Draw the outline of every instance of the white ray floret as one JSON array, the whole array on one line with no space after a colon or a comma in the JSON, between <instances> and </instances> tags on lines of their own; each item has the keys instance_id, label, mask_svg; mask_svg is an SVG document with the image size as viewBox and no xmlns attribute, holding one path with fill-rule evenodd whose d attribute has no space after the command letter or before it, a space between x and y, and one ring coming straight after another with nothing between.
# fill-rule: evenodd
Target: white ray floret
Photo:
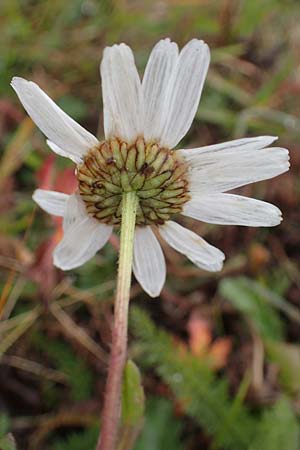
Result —
<instances>
[{"instance_id":1,"label":"white ray floret","mask_svg":"<svg viewBox=\"0 0 300 450\"><path fill-rule=\"evenodd\" d=\"M210 61L210 54L208 46L202 41L192 39L181 51L169 82L163 108L163 128L161 138L161 145L171 148L174 148L185 135L189 129L196 113Z\"/></svg>"},{"instance_id":2,"label":"white ray floret","mask_svg":"<svg viewBox=\"0 0 300 450\"><path fill-rule=\"evenodd\" d=\"M206 241L190 230L185 228L177 223L172 221L169 221L159 228L160 235L166 240L169 245L179 252L183 254L195 264L202 269L214 272L221 270L225 256L220 250L207 243Z\"/></svg>"},{"instance_id":3,"label":"white ray floret","mask_svg":"<svg viewBox=\"0 0 300 450\"><path fill-rule=\"evenodd\" d=\"M135 232L134 247L134 252L133 271L136 278L142 286L145 291L152 297L157 297L160 293L166 278L166 265L164 256L161 247L150 226L145 227L137 227Z\"/></svg>"},{"instance_id":4,"label":"white ray floret","mask_svg":"<svg viewBox=\"0 0 300 450\"><path fill-rule=\"evenodd\" d=\"M27 112L36 124L47 137L51 141L65 152L71 156L81 156L85 154L89 148L98 144L98 140L90 133L81 126L64 112L42 91L38 85L33 82L18 77L14 77L11 84Z\"/></svg>"},{"instance_id":5,"label":"white ray floret","mask_svg":"<svg viewBox=\"0 0 300 450\"><path fill-rule=\"evenodd\" d=\"M275 206L269 203L262 201L237 195L219 193L221 194L197 195L193 195L192 199L184 205L182 214L207 223L226 225L240 225L256 227L262 226L269 227L278 225L282 219L281 211Z\"/></svg>"},{"instance_id":6,"label":"white ray floret","mask_svg":"<svg viewBox=\"0 0 300 450\"><path fill-rule=\"evenodd\" d=\"M134 142L138 136L142 134L143 130L143 101L141 83L135 64L133 54L130 48L124 44L107 47L104 51L103 60L101 64L102 87L104 111L104 126L106 139L113 137L117 137L130 143Z\"/></svg>"},{"instance_id":7,"label":"white ray floret","mask_svg":"<svg viewBox=\"0 0 300 450\"><path fill-rule=\"evenodd\" d=\"M70 152L67 152L62 149L51 141L47 139L46 141L51 150L58 155L61 156L71 159L75 164L80 164L82 161L82 156L77 155L73 154L70 154Z\"/></svg>"},{"instance_id":8,"label":"white ray floret","mask_svg":"<svg viewBox=\"0 0 300 450\"><path fill-rule=\"evenodd\" d=\"M64 237L54 251L54 264L58 267L64 270L69 270L81 266L95 255L97 251L101 249L106 244L112 233L112 227L101 223L87 215L82 201L77 194L73 194L69 198L65 208L63 223Z\"/></svg>"},{"instance_id":9,"label":"white ray floret","mask_svg":"<svg viewBox=\"0 0 300 450\"><path fill-rule=\"evenodd\" d=\"M36 189L33 195L33 200L44 210L48 213L52 215L62 217L64 216L66 204L69 198L69 195L62 193L48 190Z\"/></svg>"},{"instance_id":10,"label":"white ray floret","mask_svg":"<svg viewBox=\"0 0 300 450\"><path fill-rule=\"evenodd\" d=\"M156 44L151 53L147 64L145 70L142 83L142 88L145 108L144 125L144 137L146 141L160 141L163 130L166 125L169 115L166 106L168 102L168 87L170 83L170 79L175 71L179 53L177 44L170 41L170 39L165 39Z\"/></svg>"},{"instance_id":11,"label":"white ray floret","mask_svg":"<svg viewBox=\"0 0 300 450\"><path fill-rule=\"evenodd\" d=\"M276 147L264 147L274 138L270 137L264 137L262 138L252 138L233 141L223 144L207 146L198 149L184 150L180 150L180 154L185 158L188 163L190 172L190 189L192 193L203 194L219 193L234 189L251 183L272 178L288 170L289 166L289 155L287 149Z\"/></svg>"}]
</instances>

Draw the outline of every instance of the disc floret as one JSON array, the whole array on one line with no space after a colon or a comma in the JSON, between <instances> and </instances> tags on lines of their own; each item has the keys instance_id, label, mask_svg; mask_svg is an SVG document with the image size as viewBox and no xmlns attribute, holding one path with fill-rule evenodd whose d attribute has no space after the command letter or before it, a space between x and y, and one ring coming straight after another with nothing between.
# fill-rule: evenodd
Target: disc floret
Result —
<instances>
[{"instance_id":1,"label":"disc floret","mask_svg":"<svg viewBox=\"0 0 300 450\"><path fill-rule=\"evenodd\" d=\"M138 205L136 221L136 225L149 225L154 224L161 225L176 213L180 213L184 204L189 200L187 172L187 167L178 152L161 147L154 143L146 143L141 138L131 145L116 139L101 142L87 153L82 163L78 166L77 175L79 183L79 192L86 206L87 212L101 222L112 225L120 225L122 212L121 207L122 193L135 191L138 198Z\"/></svg>"}]
</instances>

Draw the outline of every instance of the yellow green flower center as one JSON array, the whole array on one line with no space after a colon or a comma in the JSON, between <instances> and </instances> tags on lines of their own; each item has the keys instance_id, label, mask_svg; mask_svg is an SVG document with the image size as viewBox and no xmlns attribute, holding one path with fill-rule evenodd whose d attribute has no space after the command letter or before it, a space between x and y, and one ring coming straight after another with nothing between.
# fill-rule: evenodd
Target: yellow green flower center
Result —
<instances>
[{"instance_id":1,"label":"yellow green flower center","mask_svg":"<svg viewBox=\"0 0 300 450\"><path fill-rule=\"evenodd\" d=\"M101 222L108 224L121 224L121 201L123 192L135 191L138 197L138 206L136 220L136 225L162 224L174 214L182 211L182 206L189 200L187 172L185 164L178 152L160 147L154 143L145 144L144 139L138 139L136 143L132 145L115 140L101 142L98 146L91 149L86 155L83 162L77 169L77 176L79 183L79 192L86 206L87 212Z\"/></svg>"}]
</instances>

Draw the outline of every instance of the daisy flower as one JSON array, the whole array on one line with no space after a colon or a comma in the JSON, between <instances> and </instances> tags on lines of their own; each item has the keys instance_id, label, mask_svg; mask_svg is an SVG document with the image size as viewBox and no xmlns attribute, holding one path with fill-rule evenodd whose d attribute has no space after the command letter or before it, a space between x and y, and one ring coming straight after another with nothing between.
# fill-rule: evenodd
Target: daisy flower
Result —
<instances>
[{"instance_id":1,"label":"daisy flower","mask_svg":"<svg viewBox=\"0 0 300 450\"><path fill-rule=\"evenodd\" d=\"M55 153L70 158L76 165L78 188L73 195L38 189L34 192L33 199L48 213L63 217L64 236L54 251L54 264L65 271L82 265L107 243L115 227L120 225L122 210L122 193L134 191L138 198L134 244L133 270L136 278L147 293L153 297L158 296L166 279L166 264L162 250L154 230L173 248L187 257L197 266L208 271L220 271L223 265L224 253L172 219L178 213L205 222L224 225L275 226L281 222L281 211L272 204L225 192L245 185L274 177L289 169L288 152L285 148L269 147L277 138L266 136L240 139L220 144L190 149L174 149L189 130L197 110L210 59L209 47L202 41L193 38L179 53L177 44L166 39L157 43L151 53L141 82L131 49L123 43L105 49L101 66L105 140L100 141L63 112L35 83L18 77L14 77L11 84L28 114L48 139L48 144Z\"/></svg>"}]
</instances>

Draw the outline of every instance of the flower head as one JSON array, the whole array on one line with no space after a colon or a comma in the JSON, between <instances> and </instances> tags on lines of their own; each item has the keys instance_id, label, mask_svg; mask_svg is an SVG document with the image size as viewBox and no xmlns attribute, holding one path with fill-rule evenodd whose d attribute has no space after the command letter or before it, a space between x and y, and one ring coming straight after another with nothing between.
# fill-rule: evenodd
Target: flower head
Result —
<instances>
[{"instance_id":1,"label":"flower head","mask_svg":"<svg viewBox=\"0 0 300 450\"><path fill-rule=\"evenodd\" d=\"M125 44L105 48L101 69L104 115L105 141L101 142L67 115L34 83L15 76L11 83L27 112L48 139L48 144L55 153L70 158L77 166L78 190L72 195L38 189L32 197L45 210L51 214L63 217L64 237L54 251L54 264L64 270L75 268L89 260L110 238L114 226L119 226L122 211L121 200L123 192L135 191L138 198L138 205L134 246L134 274L146 292L153 297L159 295L166 278L166 265L159 241L153 231L155 227L164 240L177 251L185 255L200 268L210 271L222 270L224 254L197 235L171 219L176 212L208 223L253 226L274 226L281 222L281 214L278 208L268 203L224 192L250 183L274 177L289 169L288 150L279 147L265 148L277 139L269 136L241 139L221 144L186 150L173 150L189 129L197 110L210 59L209 47L202 41L193 39L179 52L176 44L165 38L153 48L141 83L134 61L132 50Z\"/></svg>"}]
</instances>

